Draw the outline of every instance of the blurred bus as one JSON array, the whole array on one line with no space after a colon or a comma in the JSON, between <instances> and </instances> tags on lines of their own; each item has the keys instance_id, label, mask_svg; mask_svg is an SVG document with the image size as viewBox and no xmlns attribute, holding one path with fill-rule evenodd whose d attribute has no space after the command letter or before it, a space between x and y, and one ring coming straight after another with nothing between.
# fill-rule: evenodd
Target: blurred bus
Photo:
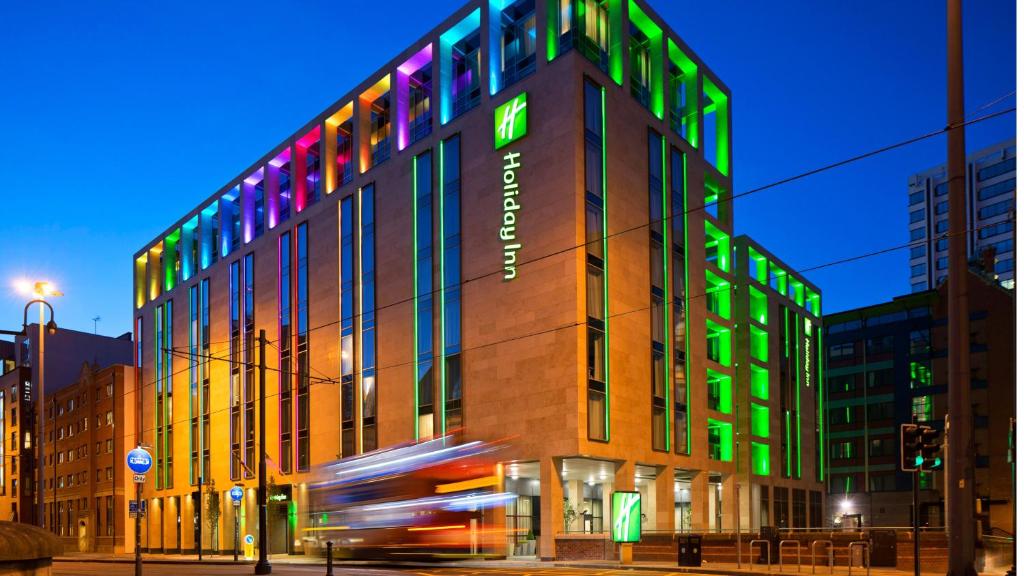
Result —
<instances>
[{"instance_id":1,"label":"blurred bus","mask_svg":"<svg viewBox=\"0 0 1024 576\"><path fill-rule=\"evenodd\" d=\"M470 442L458 444L450 436L415 444L402 445L331 463L319 468L317 478L309 487L310 508L315 522L306 532L322 546L331 541L338 557L358 559L417 560L492 556L503 552L505 534L503 528L494 526L493 518L504 513L504 506L515 496L498 491L501 479L496 455L501 447L498 443Z\"/></svg>"}]
</instances>

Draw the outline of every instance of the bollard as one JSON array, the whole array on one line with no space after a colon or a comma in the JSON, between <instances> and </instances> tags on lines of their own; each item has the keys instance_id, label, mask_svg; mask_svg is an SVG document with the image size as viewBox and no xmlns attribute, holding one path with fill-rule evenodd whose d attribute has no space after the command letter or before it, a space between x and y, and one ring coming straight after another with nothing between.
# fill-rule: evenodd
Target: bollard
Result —
<instances>
[{"instance_id":1,"label":"bollard","mask_svg":"<svg viewBox=\"0 0 1024 576\"><path fill-rule=\"evenodd\" d=\"M327 541L327 556L326 565L327 567L326 576L333 576L333 552L332 547L333 545L331 541Z\"/></svg>"}]
</instances>

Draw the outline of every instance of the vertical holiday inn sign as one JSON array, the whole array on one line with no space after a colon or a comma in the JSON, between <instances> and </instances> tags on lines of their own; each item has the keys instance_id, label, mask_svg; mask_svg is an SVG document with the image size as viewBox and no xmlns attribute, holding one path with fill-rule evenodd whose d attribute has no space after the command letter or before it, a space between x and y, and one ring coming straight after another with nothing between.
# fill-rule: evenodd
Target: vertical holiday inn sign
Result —
<instances>
[{"instance_id":1,"label":"vertical holiday inn sign","mask_svg":"<svg viewBox=\"0 0 1024 576\"><path fill-rule=\"evenodd\" d=\"M503 245L504 260L503 279L508 281L516 278L518 273L517 265L518 253L522 246L517 235L517 221L520 208L519 197L518 171L521 166L521 152L509 151L503 156L502 183L502 223L498 233L499 238ZM497 107L494 112L494 128L495 150L499 150L526 136L528 124L527 94L522 92L507 102Z\"/></svg>"}]
</instances>

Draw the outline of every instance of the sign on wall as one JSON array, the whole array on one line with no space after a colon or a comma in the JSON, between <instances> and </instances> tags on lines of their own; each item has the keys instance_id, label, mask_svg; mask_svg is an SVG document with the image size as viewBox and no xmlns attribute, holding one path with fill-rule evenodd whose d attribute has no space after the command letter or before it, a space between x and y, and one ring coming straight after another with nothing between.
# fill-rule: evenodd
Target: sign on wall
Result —
<instances>
[{"instance_id":1,"label":"sign on wall","mask_svg":"<svg viewBox=\"0 0 1024 576\"><path fill-rule=\"evenodd\" d=\"M502 244L503 260L503 280L508 281L516 278L518 274L517 259L522 245L517 231L520 206L519 170L522 166L522 153L517 151L509 151L503 154L503 165L501 185L502 195L502 221L498 231L498 237ZM495 149L499 150L527 135L527 94L523 92L498 107L494 110L494 127Z\"/></svg>"},{"instance_id":2,"label":"sign on wall","mask_svg":"<svg viewBox=\"0 0 1024 576\"><path fill-rule=\"evenodd\" d=\"M622 543L635 543L640 541L641 525L641 495L637 492L615 491L612 495L612 536L613 542Z\"/></svg>"},{"instance_id":3,"label":"sign on wall","mask_svg":"<svg viewBox=\"0 0 1024 576\"><path fill-rule=\"evenodd\" d=\"M522 92L511 100L497 107L494 112L494 126L495 150L500 149L527 135L527 94Z\"/></svg>"}]
</instances>

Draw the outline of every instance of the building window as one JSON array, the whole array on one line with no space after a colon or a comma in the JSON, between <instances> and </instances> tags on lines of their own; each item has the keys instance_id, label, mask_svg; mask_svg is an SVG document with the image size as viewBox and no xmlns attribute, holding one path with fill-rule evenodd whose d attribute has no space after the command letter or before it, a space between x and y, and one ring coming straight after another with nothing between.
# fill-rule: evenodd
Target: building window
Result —
<instances>
[{"instance_id":1,"label":"building window","mask_svg":"<svg viewBox=\"0 0 1024 576\"><path fill-rule=\"evenodd\" d=\"M404 118L403 128L408 134L399 134L398 149L404 149L409 145L429 135L432 130L432 110L431 106L433 81L432 74L431 44L403 65L410 68L406 74L400 66L397 77L399 90L405 90L407 105L402 105L399 111ZM418 69L410 69L419 65Z\"/></svg>"},{"instance_id":2,"label":"building window","mask_svg":"<svg viewBox=\"0 0 1024 576\"><path fill-rule=\"evenodd\" d=\"M480 33L478 28L461 39L453 43L451 47L451 84L452 118L456 118L479 105L481 96L480 61L481 56L480 45Z\"/></svg>"},{"instance_id":3,"label":"building window","mask_svg":"<svg viewBox=\"0 0 1024 576\"><path fill-rule=\"evenodd\" d=\"M309 469L310 440L309 371L310 373L309 342L308 229L306 222L296 226L295 249L296 273L295 296L296 332L296 353L297 451L297 467L301 472Z\"/></svg>"},{"instance_id":4,"label":"building window","mask_svg":"<svg viewBox=\"0 0 1024 576\"><path fill-rule=\"evenodd\" d=\"M510 2L491 0L493 19L496 7L500 12L492 25L500 26L500 34L491 34L492 42L497 42L497 50L492 44L491 87L491 95L533 73L536 67L536 25L535 0L517 0ZM495 57L498 65L494 64Z\"/></svg>"},{"instance_id":5,"label":"building window","mask_svg":"<svg viewBox=\"0 0 1024 576\"><path fill-rule=\"evenodd\" d=\"M279 316L279 390L279 466L282 473L286 474L292 472L293 452L293 381L294 377L293 354L292 293L293 286L292 267L293 252L292 247L292 232L281 233L278 246L279 266L278 306Z\"/></svg>"},{"instance_id":6,"label":"building window","mask_svg":"<svg viewBox=\"0 0 1024 576\"><path fill-rule=\"evenodd\" d=\"M669 67L669 120L673 131L695 148L697 147L698 121L697 107L698 97L697 66L689 56L682 51L671 37L668 41Z\"/></svg>"},{"instance_id":7,"label":"building window","mask_svg":"<svg viewBox=\"0 0 1024 576\"><path fill-rule=\"evenodd\" d=\"M236 260L229 265L229 328L230 336L229 357L230 361L229 392L230 420L229 428L230 478L234 480L240 479L243 454L242 449L242 434L241 415L242 401L241 378L242 369L241 360L241 323L240 308L241 304L240 271L240 261Z\"/></svg>"},{"instance_id":8,"label":"building window","mask_svg":"<svg viewBox=\"0 0 1024 576\"><path fill-rule=\"evenodd\" d=\"M592 290L588 290L588 313L587 325L588 439L604 441L608 439L608 403L606 323L606 278L604 214L605 208L604 181L604 94L602 88L588 80L584 86L584 138L585 208L588 278Z\"/></svg>"},{"instance_id":9,"label":"building window","mask_svg":"<svg viewBox=\"0 0 1024 576\"><path fill-rule=\"evenodd\" d=\"M978 169L977 176L979 181L996 177L1000 175L1008 173L1016 169L1016 164L1015 157L1012 157L997 163Z\"/></svg>"},{"instance_id":10,"label":"building window","mask_svg":"<svg viewBox=\"0 0 1024 576\"><path fill-rule=\"evenodd\" d=\"M670 154L670 204L672 212L671 244L672 248L671 262L672 326L672 339L671 373L673 392L673 425L675 449L677 453L689 452L689 426L688 405L689 399L687 354L689 345L686 314L689 296L686 267L687 251L685 212L685 157L677 148L672 148Z\"/></svg>"},{"instance_id":11,"label":"building window","mask_svg":"<svg viewBox=\"0 0 1024 576\"><path fill-rule=\"evenodd\" d=\"M413 158L413 183L414 187L413 202L414 280L415 337L417 366L414 392L416 396L416 415L417 438L428 439L434 436L434 373L433 369L434 313L433 288L434 274L434 261L433 224L434 220L433 169L432 153L428 151Z\"/></svg>"},{"instance_id":12,"label":"building window","mask_svg":"<svg viewBox=\"0 0 1024 576\"><path fill-rule=\"evenodd\" d=\"M353 200L354 196L349 195L340 202L341 253L340 258L340 317L341 383L342 412L341 417L342 457L356 455L355 436L355 411L354 380L355 351L354 344L355 300L355 252Z\"/></svg>"},{"instance_id":13,"label":"building window","mask_svg":"<svg viewBox=\"0 0 1024 576\"><path fill-rule=\"evenodd\" d=\"M910 222L914 223L923 221L925 217L925 209L919 209L911 212L910 215Z\"/></svg>"},{"instance_id":14,"label":"building window","mask_svg":"<svg viewBox=\"0 0 1024 576\"><path fill-rule=\"evenodd\" d=\"M368 452L377 449L376 404L376 325L375 319L376 299L376 269L375 214L375 189L372 183L359 190L360 272L361 336L361 369L359 390L361 394L362 418L362 452Z\"/></svg>"},{"instance_id":15,"label":"building window","mask_svg":"<svg viewBox=\"0 0 1024 576\"><path fill-rule=\"evenodd\" d=\"M441 384L444 395L444 422L442 432L463 426L463 388L461 354L461 317L461 137L457 135L441 143L442 180L439 240L441 244L441 257L440 268L442 292L441 311L441 341L444 363L441 367Z\"/></svg>"},{"instance_id":16,"label":"building window","mask_svg":"<svg viewBox=\"0 0 1024 576\"><path fill-rule=\"evenodd\" d=\"M909 205L914 206L912 205L918 204L924 201L924 191L918 191L912 192L909 196Z\"/></svg>"},{"instance_id":17,"label":"building window","mask_svg":"<svg viewBox=\"0 0 1024 576\"><path fill-rule=\"evenodd\" d=\"M244 365L244 437L246 472L246 477L253 477L253 467L256 463L255 446L256 358L256 350L254 276L254 254L248 253L242 261L242 336Z\"/></svg>"},{"instance_id":18,"label":"building window","mask_svg":"<svg viewBox=\"0 0 1024 576\"><path fill-rule=\"evenodd\" d=\"M665 241L669 230L669 220L665 213L667 191L665 186L664 145L663 137L653 131L648 131L648 174L650 267L652 372L652 445L655 450L668 450L669 428L667 406L669 375L669 365L666 361L666 348L671 341L669 313L665 303L666 287L666 271L669 260Z\"/></svg>"}]
</instances>

